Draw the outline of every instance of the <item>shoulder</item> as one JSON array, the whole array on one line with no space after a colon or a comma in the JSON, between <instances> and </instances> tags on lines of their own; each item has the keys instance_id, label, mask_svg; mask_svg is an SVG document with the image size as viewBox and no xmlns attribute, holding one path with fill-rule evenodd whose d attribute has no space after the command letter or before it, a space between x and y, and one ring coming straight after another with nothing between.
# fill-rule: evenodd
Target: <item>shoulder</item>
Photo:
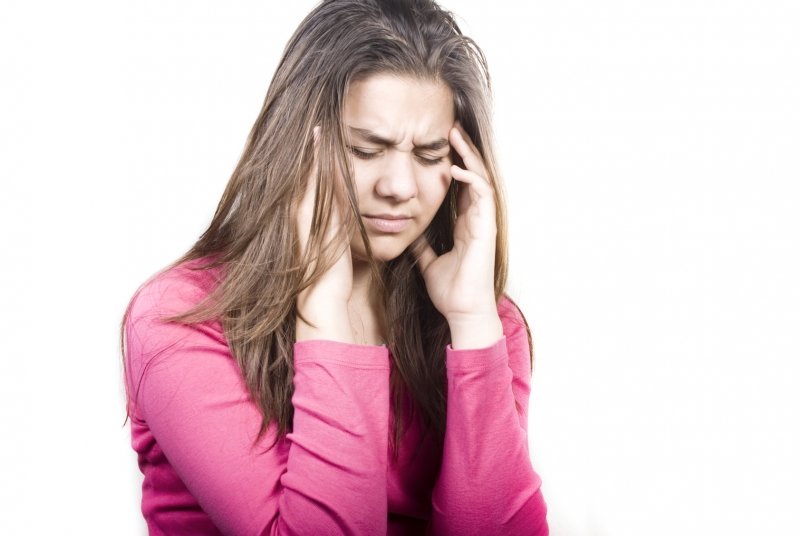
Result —
<instances>
[{"instance_id":1,"label":"shoulder","mask_svg":"<svg viewBox=\"0 0 801 536\"><path fill-rule=\"evenodd\" d=\"M188 345L208 344L225 345L225 338L220 324L216 319L194 324L187 324L168 320L172 317L185 313L200 305L211 293L219 281L219 270L197 270L198 261L189 261L168 268L151 277L138 288L129 302L124 319L126 360L133 369L143 369L148 362L158 355L164 355L166 350L175 350Z\"/></svg>"},{"instance_id":2,"label":"shoulder","mask_svg":"<svg viewBox=\"0 0 801 536\"><path fill-rule=\"evenodd\" d=\"M135 292L129 302L126 313L126 322L131 325L142 320L160 317L167 317L183 313L201 303L214 289L219 280L219 271L205 270L198 270L199 260L183 262L163 270L147 279Z\"/></svg>"},{"instance_id":3,"label":"shoulder","mask_svg":"<svg viewBox=\"0 0 801 536\"><path fill-rule=\"evenodd\" d=\"M124 370L130 413L138 419L144 419L148 403L152 409L154 401L167 400L183 389L198 382L221 381L221 375L235 369L221 323L216 319L197 322L175 320L171 318L188 312L204 302L215 288L217 275L206 270L197 270L194 261L169 267L152 276L137 289L130 301L124 319L124 335L123 346ZM232 376L238 381L235 371Z\"/></svg>"}]
</instances>

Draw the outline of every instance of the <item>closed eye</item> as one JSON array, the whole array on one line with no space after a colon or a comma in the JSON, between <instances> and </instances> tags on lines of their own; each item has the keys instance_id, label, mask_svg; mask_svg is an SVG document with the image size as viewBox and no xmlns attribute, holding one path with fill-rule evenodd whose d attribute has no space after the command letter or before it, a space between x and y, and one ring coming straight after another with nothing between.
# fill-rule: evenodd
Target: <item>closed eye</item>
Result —
<instances>
[{"instance_id":1,"label":"closed eye","mask_svg":"<svg viewBox=\"0 0 801 536\"><path fill-rule=\"evenodd\" d=\"M380 155L382 151L371 152L352 146L348 146L349 150L358 158L365 160L370 160ZM443 161L444 157L428 157L421 155L415 155L420 163L425 166L431 166L439 164Z\"/></svg>"},{"instance_id":2,"label":"closed eye","mask_svg":"<svg viewBox=\"0 0 801 536\"><path fill-rule=\"evenodd\" d=\"M353 146L349 146L350 151L357 157L365 160L369 160L376 157L380 153L376 152L367 152Z\"/></svg>"},{"instance_id":3,"label":"closed eye","mask_svg":"<svg viewBox=\"0 0 801 536\"><path fill-rule=\"evenodd\" d=\"M417 155L418 160L424 165L429 166L437 165L437 164L441 163L444 157L428 158L421 155Z\"/></svg>"}]
</instances>

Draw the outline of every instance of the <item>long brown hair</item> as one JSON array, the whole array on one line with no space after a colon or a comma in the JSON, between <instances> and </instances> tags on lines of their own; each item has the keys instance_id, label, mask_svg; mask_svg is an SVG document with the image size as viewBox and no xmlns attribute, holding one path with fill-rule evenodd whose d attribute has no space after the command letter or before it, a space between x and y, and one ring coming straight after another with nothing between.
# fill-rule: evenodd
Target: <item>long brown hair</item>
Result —
<instances>
[{"instance_id":1,"label":"long brown hair","mask_svg":"<svg viewBox=\"0 0 801 536\"><path fill-rule=\"evenodd\" d=\"M277 428L276 441L292 429L293 345L295 341L296 299L300 291L312 284L337 260L337 246L324 242L334 202L349 208L351 216L339 232L343 242L358 228L380 288L388 332L386 341L393 360L390 382L395 426L391 442L395 456L403 429L403 394L410 396L412 415L417 414L441 447L445 428L446 392L444 347L450 342L449 326L431 302L411 251L380 265L372 259L366 232L360 220L342 117L346 91L351 83L381 72L445 83L453 94L455 114L481 154L496 195L497 241L495 256L495 294L500 299L507 281L507 230L503 192L496 169L491 126L490 80L484 55L474 41L462 34L452 15L430 0L324 0L303 20L286 47L241 158L230 179L209 226L192 248L165 270L191 260L204 260L195 269L223 268L224 276L206 300L188 311L166 320L188 324L219 318L232 353L263 416L261 434L273 421ZM299 251L294 215L311 169L314 127L320 125L314 220L306 251ZM453 247L456 181L425 234L438 255ZM315 264L313 274L303 268ZM454 153L455 164L464 165Z\"/></svg>"}]
</instances>

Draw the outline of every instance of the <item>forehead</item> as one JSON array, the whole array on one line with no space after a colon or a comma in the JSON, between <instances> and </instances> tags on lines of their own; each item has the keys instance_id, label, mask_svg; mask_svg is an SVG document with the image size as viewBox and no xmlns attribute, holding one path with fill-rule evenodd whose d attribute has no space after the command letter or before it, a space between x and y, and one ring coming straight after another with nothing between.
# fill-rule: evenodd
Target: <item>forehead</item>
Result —
<instances>
[{"instance_id":1,"label":"forehead","mask_svg":"<svg viewBox=\"0 0 801 536\"><path fill-rule=\"evenodd\" d=\"M396 140L400 143L411 142L425 142L434 136L447 138L447 134L454 122L453 97L449 87L442 82L384 74L378 74L352 83L348 89L345 101L344 117L346 126L370 130L383 136Z\"/></svg>"}]
</instances>

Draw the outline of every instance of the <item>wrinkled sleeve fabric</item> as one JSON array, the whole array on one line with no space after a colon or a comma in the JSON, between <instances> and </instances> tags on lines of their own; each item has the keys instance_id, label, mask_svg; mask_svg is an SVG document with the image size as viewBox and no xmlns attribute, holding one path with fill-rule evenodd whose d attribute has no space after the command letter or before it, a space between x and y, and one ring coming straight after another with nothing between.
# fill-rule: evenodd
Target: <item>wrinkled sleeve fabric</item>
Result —
<instances>
[{"instance_id":1,"label":"wrinkled sleeve fabric","mask_svg":"<svg viewBox=\"0 0 801 536\"><path fill-rule=\"evenodd\" d=\"M261 439L255 441L262 418L244 383L241 372L233 359L219 323L209 322L190 326L160 321L163 316L184 312L197 303L202 291L180 279L153 281L137 293L130 307L126 325L126 363L129 392L134 393L133 417L146 423L172 467L213 522L224 534L385 534L387 522L386 468L389 396L389 360L386 348L325 341L301 341L294 345L294 425L287 437L289 449L267 449L275 437L272 425Z\"/></svg>"},{"instance_id":2,"label":"wrinkled sleeve fabric","mask_svg":"<svg viewBox=\"0 0 801 536\"><path fill-rule=\"evenodd\" d=\"M432 516L428 532L438 535L547 535L546 506L540 490L541 479L533 469L528 450L527 419L531 372L531 353L525 321L516 306L505 298L498 307L505 335L493 345L483 349L454 350L449 344L446 351L447 391L447 421L441 469L432 494Z\"/></svg>"}]
</instances>

